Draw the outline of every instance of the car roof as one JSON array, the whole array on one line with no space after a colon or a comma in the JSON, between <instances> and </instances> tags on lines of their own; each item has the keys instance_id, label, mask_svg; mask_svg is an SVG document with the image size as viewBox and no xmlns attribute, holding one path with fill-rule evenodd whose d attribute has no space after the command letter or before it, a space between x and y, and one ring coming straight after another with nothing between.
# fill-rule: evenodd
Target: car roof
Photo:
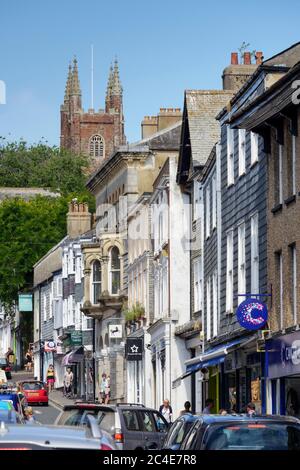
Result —
<instances>
[{"instance_id":1,"label":"car roof","mask_svg":"<svg viewBox=\"0 0 300 470\"><path fill-rule=\"evenodd\" d=\"M75 427L47 425L33 424L29 426L23 426L12 424L11 425L7 425L3 428L0 427L0 446L2 441L9 442L7 441L28 442L37 442L42 445L56 445L61 442L73 444L76 448L76 443L80 443L84 440L92 443L92 445L100 441L86 436L86 428Z\"/></svg>"},{"instance_id":2,"label":"car roof","mask_svg":"<svg viewBox=\"0 0 300 470\"><path fill-rule=\"evenodd\" d=\"M118 409L134 410L151 411L158 411L154 409L146 407L142 405L135 404L133 405L120 403L115 405L108 405L96 403L86 402L80 402L66 405L63 407L63 411L66 411L74 409L96 409L106 411L114 411L114 412Z\"/></svg>"},{"instance_id":3,"label":"car roof","mask_svg":"<svg viewBox=\"0 0 300 470\"><path fill-rule=\"evenodd\" d=\"M208 415L205 414L201 415L196 415L202 419L204 423L209 424L223 423L242 422L283 422L300 424L300 420L294 417L289 416L273 415L258 415L250 416L246 414L238 414L216 415Z\"/></svg>"}]
</instances>

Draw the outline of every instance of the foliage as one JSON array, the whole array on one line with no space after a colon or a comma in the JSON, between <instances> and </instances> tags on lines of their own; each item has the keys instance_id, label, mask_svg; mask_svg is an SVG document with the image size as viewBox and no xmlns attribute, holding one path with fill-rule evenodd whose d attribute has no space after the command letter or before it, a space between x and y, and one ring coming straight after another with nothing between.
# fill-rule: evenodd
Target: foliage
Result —
<instances>
[{"instance_id":1,"label":"foliage","mask_svg":"<svg viewBox=\"0 0 300 470\"><path fill-rule=\"evenodd\" d=\"M67 199L63 197L53 198L39 196L28 201L17 198L4 200L0 205L0 297L3 303L10 305L13 301L17 299L18 291L22 288L31 287L32 283L32 269L34 264L66 235L66 213L68 209Z\"/></svg>"},{"instance_id":2,"label":"foliage","mask_svg":"<svg viewBox=\"0 0 300 470\"><path fill-rule=\"evenodd\" d=\"M1 201L0 209L0 298L8 310L17 299L18 291L32 288L33 265L66 235L66 215L68 211L68 204L75 196L79 202L88 202L91 213L95 211L95 198L86 190L85 186L89 162L87 157L73 154L66 150L48 146L46 142L40 142L34 145L29 145L24 141L9 143L4 139L0 137L0 187L33 187L46 188L59 193L58 197L46 197L38 196L27 201L18 198Z\"/></svg>"},{"instance_id":3,"label":"foliage","mask_svg":"<svg viewBox=\"0 0 300 470\"><path fill-rule=\"evenodd\" d=\"M48 188L59 192L64 195L74 191L81 192L85 192L86 174L89 162L87 157L80 155L76 155L67 150L48 146L44 141L33 145L29 145L24 141L8 143L3 137L0 141L0 186L9 187L33 187Z\"/></svg>"},{"instance_id":4,"label":"foliage","mask_svg":"<svg viewBox=\"0 0 300 470\"><path fill-rule=\"evenodd\" d=\"M238 50L240 54L240 59L243 60L243 55L246 50L247 50L250 45L250 43L246 43L244 40L239 49ZM254 50L250 52L251 57L254 58L255 58L256 52L256 50Z\"/></svg>"},{"instance_id":5,"label":"foliage","mask_svg":"<svg viewBox=\"0 0 300 470\"><path fill-rule=\"evenodd\" d=\"M123 313L127 322L139 320L139 319L144 317L145 313L145 308L139 303L137 303L134 305L129 309L124 310Z\"/></svg>"}]
</instances>

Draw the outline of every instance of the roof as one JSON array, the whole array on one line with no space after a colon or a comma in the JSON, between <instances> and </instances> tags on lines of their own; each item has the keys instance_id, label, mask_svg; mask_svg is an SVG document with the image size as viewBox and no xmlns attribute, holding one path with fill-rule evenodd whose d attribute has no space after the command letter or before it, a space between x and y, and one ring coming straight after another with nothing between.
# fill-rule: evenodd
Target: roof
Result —
<instances>
[{"instance_id":1,"label":"roof","mask_svg":"<svg viewBox=\"0 0 300 470\"><path fill-rule=\"evenodd\" d=\"M60 196L60 192L54 192L49 189L41 188L29 188L7 187L0 187L0 201L6 199L16 198L20 198L24 200L28 200L36 196L53 197L55 198Z\"/></svg>"},{"instance_id":2,"label":"roof","mask_svg":"<svg viewBox=\"0 0 300 470\"><path fill-rule=\"evenodd\" d=\"M120 155L130 154L130 158L134 158L136 153L136 158L140 158L141 154L146 154L152 151L165 151L169 150L178 151L180 145L181 125L181 121L176 123L146 138L131 144L119 146L100 166L91 176L85 185L90 189L94 186L99 176L106 168L108 164L112 164L114 160L117 160Z\"/></svg>"},{"instance_id":3,"label":"roof","mask_svg":"<svg viewBox=\"0 0 300 470\"><path fill-rule=\"evenodd\" d=\"M204 165L209 157L212 148L219 139L220 135L220 131L219 124L215 118L217 114L229 101L234 92L226 90L186 90L185 95L185 104L187 112L187 116L190 136L190 141L193 161L194 165Z\"/></svg>"}]
</instances>

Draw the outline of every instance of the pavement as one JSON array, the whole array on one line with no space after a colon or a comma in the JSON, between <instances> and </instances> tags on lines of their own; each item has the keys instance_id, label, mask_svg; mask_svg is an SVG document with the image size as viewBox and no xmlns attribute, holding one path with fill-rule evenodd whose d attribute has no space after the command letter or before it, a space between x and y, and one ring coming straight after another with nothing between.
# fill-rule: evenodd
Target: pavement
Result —
<instances>
[{"instance_id":1,"label":"pavement","mask_svg":"<svg viewBox=\"0 0 300 470\"><path fill-rule=\"evenodd\" d=\"M75 400L73 399L67 398L63 395L63 391L58 389L59 390L54 390L49 393L49 404L50 404L62 410L65 405L69 405L75 403Z\"/></svg>"}]
</instances>

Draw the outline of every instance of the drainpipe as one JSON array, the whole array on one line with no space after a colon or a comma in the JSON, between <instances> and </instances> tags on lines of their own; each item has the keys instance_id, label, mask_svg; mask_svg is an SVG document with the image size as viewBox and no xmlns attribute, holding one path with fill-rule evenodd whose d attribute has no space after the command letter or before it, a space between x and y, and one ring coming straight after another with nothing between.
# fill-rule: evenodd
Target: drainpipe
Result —
<instances>
[{"instance_id":1,"label":"drainpipe","mask_svg":"<svg viewBox=\"0 0 300 470\"><path fill-rule=\"evenodd\" d=\"M94 317L93 320L93 401L97 400L96 399L96 361L95 357L96 351L96 333L95 335L96 321Z\"/></svg>"}]
</instances>

